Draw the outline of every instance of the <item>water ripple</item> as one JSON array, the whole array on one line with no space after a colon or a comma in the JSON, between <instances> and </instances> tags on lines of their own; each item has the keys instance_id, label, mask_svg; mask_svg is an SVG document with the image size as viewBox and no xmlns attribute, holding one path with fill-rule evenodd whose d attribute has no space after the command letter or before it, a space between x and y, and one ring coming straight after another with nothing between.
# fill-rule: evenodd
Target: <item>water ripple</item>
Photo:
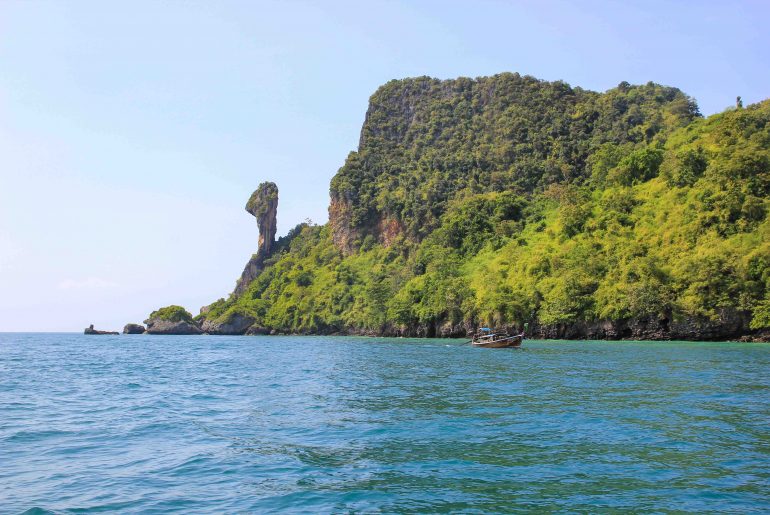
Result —
<instances>
[{"instance_id":1,"label":"water ripple","mask_svg":"<svg viewBox=\"0 0 770 515\"><path fill-rule=\"evenodd\" d=\"M0 513L74 513L98 511L129 513L204 512L505 512L516 511L615 512L619 511L745 513L770 511L770 346L748 344L680 343L529 342L519 351L473 349L452 341L308 337L87 337L82 335L0 334Z\"/></svg>"}]
</instances>

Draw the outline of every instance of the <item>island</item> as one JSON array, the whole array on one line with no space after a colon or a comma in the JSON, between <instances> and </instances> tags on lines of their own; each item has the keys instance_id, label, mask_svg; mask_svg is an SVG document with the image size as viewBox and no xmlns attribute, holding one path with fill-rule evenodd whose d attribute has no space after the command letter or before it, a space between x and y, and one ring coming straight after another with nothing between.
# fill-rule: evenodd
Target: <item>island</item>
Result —
<instances>
[{"instance_id":1,"label":"island","mask_svg":"<svg viewBox=\"0 0 770 515\"><path fill-rule=\"evenodd\" d=\"M258 220L258 251L249 259L232 293L201 309L196 317L177 305L155 311L146 322L149 334L340 334L427 337L465 337L480 326L493 326L514 333L526 322L533 338L615 339L769 340L770 326L770 100L746 106L741 103L704 119L695 100L673 86L622 83L603 93L508 72L489 77L442 80L426 77L389 81L371 96L357 149L351 152L330 183L329 223L301 223L276 241L277 185L264 181L247 201L246 210Z\"/></svg>"}]
</instances>

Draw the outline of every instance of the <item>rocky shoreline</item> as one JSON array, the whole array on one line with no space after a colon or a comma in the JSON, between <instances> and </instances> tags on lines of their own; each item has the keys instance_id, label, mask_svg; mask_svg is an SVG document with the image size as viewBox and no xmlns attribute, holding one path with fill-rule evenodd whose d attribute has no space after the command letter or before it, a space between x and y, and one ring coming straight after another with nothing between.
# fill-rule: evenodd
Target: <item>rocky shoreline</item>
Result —
<instances>
[{"instance_id":1,"label":"rocky shoreline","mask_svg":"<svg viewBox=\"0 0 770 515\"><path fill-rule=\"evenodd\" d=\"M544 325L535 320L530 325L528 337L535 339L561 340L656 341L678 340L689 341L725 341L770 342L770 330L751 331L748 327L749 313L725 312L719 320L685 318L681 319L655 318L614 321L579 322L572 324ZM478 324L468 321L458 324L447 323L435 325L424 324L411 326L386 325L378 330L352 327L328 327L321 331L309 332L299 332L278 328L268 328L256 325L254 318L236 313L223 323L210 320L173 322L148 318L146 334L185 335L306 335L435 338L466 338L475 331ZM521 327L510 325L499 328L511 332L519 332Z\"/></svg>"},{"instance_id":2,"label":"rocky shoreline","mask_svg":"<svg viewBox=\"0 0 770 515\"><path fill-rule=\"evenodd\" d=\"M304 332L286 327L265 327L245 308L236 307L223 312L220 307L224 298L210 305L202 307L198 316L194 317L181 306L168 306L155 311L144 321L146 328L137 324L127 324L123 332L130 334L140 333L166 335L271 335L280 334L373 336L377 337L444 338L469 338L483 322L473 319L454 323L440 320L430 323L419 323L400 325L387 323L377 328L365 327L321 326L311 331ZM535 318L529 321L529 337L534 339L663 341L668 340L770 342L770 329L751 330L752 312L723 307L714 318L686 316L668 311L644 317L618 320L588 320L556 324L544 324ZM236 299L247 291L247 287L259 277L275 256L285 250L293 235L275 241L278 199L278 188L273 182L263 182L251 195L245 207L246 211L256 219L259 234L257 251L247 263L229 299ZM497 327L512 333L520 332L521 326L511 324Z\"/></svg>"}]
</instances>

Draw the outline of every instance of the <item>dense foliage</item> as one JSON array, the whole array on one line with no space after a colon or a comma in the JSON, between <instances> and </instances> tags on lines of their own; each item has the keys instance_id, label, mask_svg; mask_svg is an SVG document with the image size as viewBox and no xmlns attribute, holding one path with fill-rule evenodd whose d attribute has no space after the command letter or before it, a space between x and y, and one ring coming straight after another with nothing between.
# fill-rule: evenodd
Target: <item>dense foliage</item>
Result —
<instances>
[{"instance_id":1,"label":"dense foliage","mask_svg":"<svg viewBox=\"0 0 770 515\"><path fill-rule=\"evenodd\" d=\"M770 223L767 218L770 171L770 101L701 119L693 102L677 90L656 85L630 86L625 83L603 95L512 74L476 80L438 81L426 78L388 83L373 96L358 153L352 153L332 183L332 194L353 206L352 225L361 229L354 252L343 252L334 243L331 226L301 226L242 296L214 303L206 318L224 321L237 314L253 317L257 326L287 331L383 330L387 327L433 327L460 323L512 324L535 320L544 325L654 317L718 320L728 312L747 313L753 328L770 327ZM372 229L382 216L398 218L402 231L386 245Z\"/></svg>"},{"instance_id":2,"label":"dense foliage","mask_svg":"<svg viewBox=\"0 0 770 515\"><path fill-rule=\"evenodd\" d=\"M586 162L596 150L606 143L630 146L658 141L660 134L689 123L698 115L696 104L678 89L654 84L635 86L624 83L603 94L573 88L562 82L549 82L507 73L485 78L442 81L426 77L388 82L372 96L363 128L358 152L352 152L330 185L332 198L342 199L351 206L350 226L363 234L372 232L373 224L385 217L397 219L405 228L408 235L421 239L436 227L449 202L459 194L470 195L498 191L529 193L542 190L552 183L583 183L591 171Z\"/></svg>"},{"instance_id":3,"label":"dense foliage","mask_svg":"<svg viewBox=\"0 0 770 515\"><path fill-rule=\"evenodd\" d=\"M193 322L193 316L184 308L177 305L170 305L154 311L149 315L148 319L158 319L171 322L180 322L184 321L189 323Z\"/></svg>"},{"instance_id":4,"label":"dense foliage","mask_svg":"<svg viewBox=\"0 0 770 515\"><path fill-rule=\"evenodd\" d=\"M248 212L259 219L267 213L269 206L277 201L278 197L278 189L274 182L264 182L254 191L248 200L245 209Z\"/></svg>"}]
</instances>

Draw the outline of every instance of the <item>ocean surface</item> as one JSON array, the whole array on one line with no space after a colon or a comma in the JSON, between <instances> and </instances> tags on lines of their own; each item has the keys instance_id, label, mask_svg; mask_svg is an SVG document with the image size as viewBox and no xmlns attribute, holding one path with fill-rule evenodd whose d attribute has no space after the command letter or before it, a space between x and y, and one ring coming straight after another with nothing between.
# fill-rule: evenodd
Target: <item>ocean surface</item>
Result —
<instances>
[{"instance_id":1,"label":"ocean surface","mask_svg":"<svg viewBox=\"0 0 770 515\"><path fill-rule=\"evenodd\" d=\"M770 512L770 344L525 341L523 349L474 349L456 340L422 340L339 337L104 336L0 333L0 513L70 513L401 512L699 512Z\"/></svg>"}]
</instances>

